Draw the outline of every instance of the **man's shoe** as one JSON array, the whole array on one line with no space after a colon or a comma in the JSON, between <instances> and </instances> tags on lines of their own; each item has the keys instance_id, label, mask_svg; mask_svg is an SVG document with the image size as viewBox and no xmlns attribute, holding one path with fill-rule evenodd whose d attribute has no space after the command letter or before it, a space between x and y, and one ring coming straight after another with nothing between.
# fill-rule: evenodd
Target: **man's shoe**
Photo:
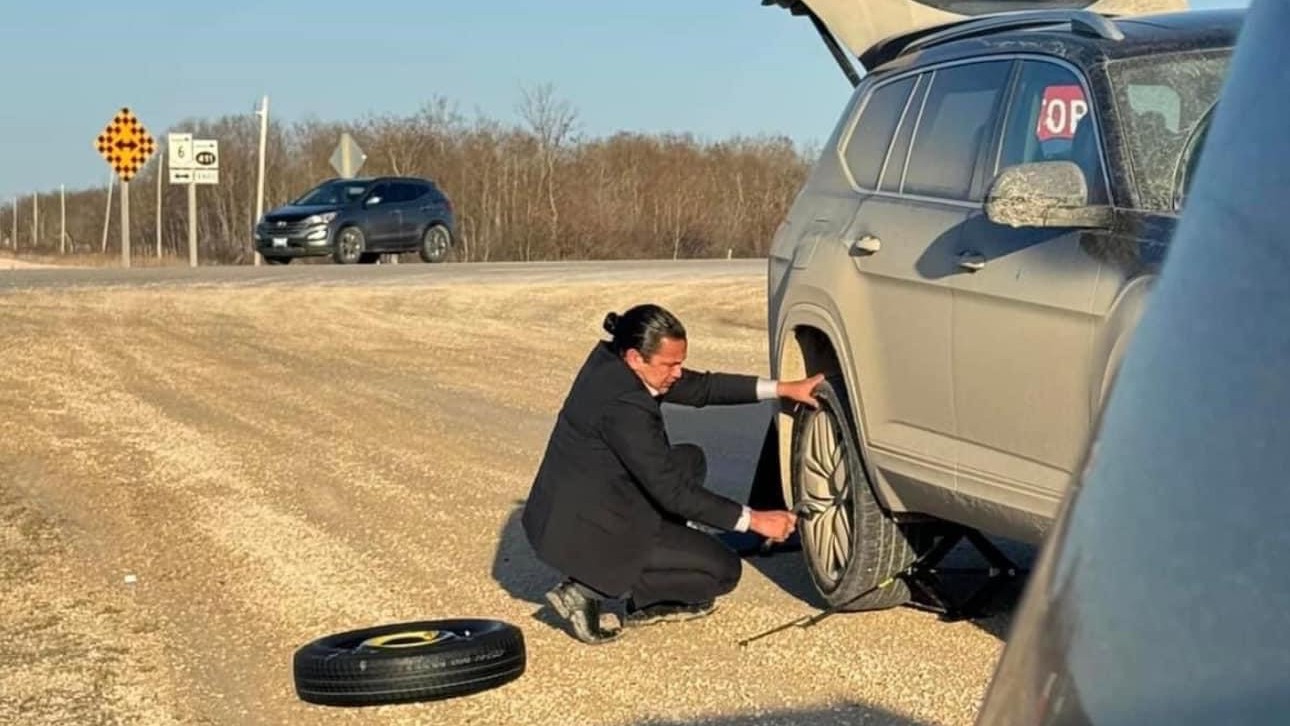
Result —
<instances>
[{"instance_id":1,"label":"man's shoe","mask_svg":"<svg viewBox=\"0 0 1290 726\"><path fill-rule=\"evenodd\" d=\"M624 626L629 627L637 627L667 622L681 622L699 619L707 616L716 611L717 606L714 600L693 604L658 604L638 609L628 609L624 619Z\"/></svg>"},{"instance_id":2,"label":"man's shoe","mask_svg":"<svg viewBox=\"0 0 1290 726\"><path fill-rule=\"evenodd\" d=\"M600 626L601 602L597 599L588 597L582 593L572 581L566 580L545 594L546 599L558 615L569 622L573 635L579 640L588 644L601 644L615 639L621 634L621 630L606 630Z\"/></svg>"}]
</instances>

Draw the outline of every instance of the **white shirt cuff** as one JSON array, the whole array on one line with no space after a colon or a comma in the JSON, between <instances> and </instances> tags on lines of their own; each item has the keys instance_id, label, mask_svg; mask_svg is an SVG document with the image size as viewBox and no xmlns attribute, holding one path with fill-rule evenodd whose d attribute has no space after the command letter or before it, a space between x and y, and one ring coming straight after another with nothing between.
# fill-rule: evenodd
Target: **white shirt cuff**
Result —
<instances>
[{"instance_id":1,"label":"white shirt cuff","mask_svg":"<svg viewBox=\"0 0 1290 726\"><path fill-rule=\"evenodd\" d=\"M746 505L742 507L742 512L735 525L735 531L740 532L747 532L751 521L751 509Z\"/></svg>"},{"instance_id":2,"label":"white shirt cuff","mask_svg":"<svg viewBox=\"0 0 1290 726\"><path fill-rule=\"evenodd\" d=\"M758 378L756 386L756 394L758 400L766 400L778 398L778 381L773 379L763 378Z\"/></svg>"}]
</instances>

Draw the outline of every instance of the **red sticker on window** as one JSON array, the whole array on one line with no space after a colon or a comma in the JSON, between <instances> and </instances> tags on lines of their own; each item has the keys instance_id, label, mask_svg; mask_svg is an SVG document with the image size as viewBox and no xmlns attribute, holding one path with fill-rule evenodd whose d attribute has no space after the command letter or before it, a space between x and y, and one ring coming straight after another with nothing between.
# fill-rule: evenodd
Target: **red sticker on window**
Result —
<instances>
[{"instance_id":1,"label":"red sticker on window","mask_svg":"<svg viewBox=\"0 0 1290 726\"><path fill-rule=\"evenodd\" d=\"M1088 113L1088 105L1080 85L1055 85L1045 88L1042 100L1041 110L1036 129L1036 135L1039 141L1054 139L1073 139L1079 121Z\"/></svg>"}]
</instances>

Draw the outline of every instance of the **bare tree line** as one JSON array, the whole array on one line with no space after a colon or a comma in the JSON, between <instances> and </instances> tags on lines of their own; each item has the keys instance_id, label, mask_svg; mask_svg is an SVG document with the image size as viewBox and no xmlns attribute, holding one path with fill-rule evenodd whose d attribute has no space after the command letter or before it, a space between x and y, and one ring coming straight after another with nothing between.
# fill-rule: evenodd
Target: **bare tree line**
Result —
<instances>
[{"instance_id":1,"label":"bare tree line","mask_svg":"<svg viewBox=\"0 0 1290 726\"><path fill-rule=\"evenodd\" d=\"M524 90L516 109L519 121L508 126L487 117L465 118L446 99L436 98L411 115L375 115L353 122L308 121L270 124L266 154L265 210L295 198L319 181L336 175L327 162L342 132L349 132L368 155L360 175L412 175L433 179L454 201L460 244L458 259L474 261L765 256L771 238L808 171L810 153L782 136L703 141L689 134L619 133L605 138L582 138L576 110L547 86ZM220 141L220 184L197 187L199 256L205 262L244 263L251 261L259 123L254 115L188 120L172 129ZM187 217L184 188L164 183L160 221L156 209L156 188L164 146L130 185L132 256L155 256L157 235L166 254L187 259ZM108 234L103 236L107 186L66 192L68 252L119 256L119 214L113 199ZM31 195L19 200L17 234L20 251L36 254L59 253L59 191L40 193L38 226L32 229ZM12 250L13 204L8 201L0 209L0 236Z\"/></svg>"}]
</instances>

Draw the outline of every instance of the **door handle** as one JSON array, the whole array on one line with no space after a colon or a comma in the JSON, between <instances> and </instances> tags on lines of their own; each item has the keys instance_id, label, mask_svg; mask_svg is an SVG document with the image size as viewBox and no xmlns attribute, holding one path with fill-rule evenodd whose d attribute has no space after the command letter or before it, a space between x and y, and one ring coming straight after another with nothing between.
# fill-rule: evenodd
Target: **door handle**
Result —
<instances>
[{"instance_id":1,"label":"door handle","mask_svg":"<svg viewBox=\"0 0 1290 726\"><path fill-rule=\"evenodd\" d=\"M872 255L878 252L881 248L881 242L879 238L871 235L865 235L853 243L851 247L852 254L862 256Z\"/></svg>"},{"instance_id":2,"label":"door handle","mask_svg":"<svg viewBox=\"0 0 1290 726\"><path fill-rule=\"evenodd\" d=\"M985 256L977 252L971 251L965 251L958 254L958 264L960 268L974 272L981 270L986 266L986 260Z\"/></svg>"}]
</instances>

